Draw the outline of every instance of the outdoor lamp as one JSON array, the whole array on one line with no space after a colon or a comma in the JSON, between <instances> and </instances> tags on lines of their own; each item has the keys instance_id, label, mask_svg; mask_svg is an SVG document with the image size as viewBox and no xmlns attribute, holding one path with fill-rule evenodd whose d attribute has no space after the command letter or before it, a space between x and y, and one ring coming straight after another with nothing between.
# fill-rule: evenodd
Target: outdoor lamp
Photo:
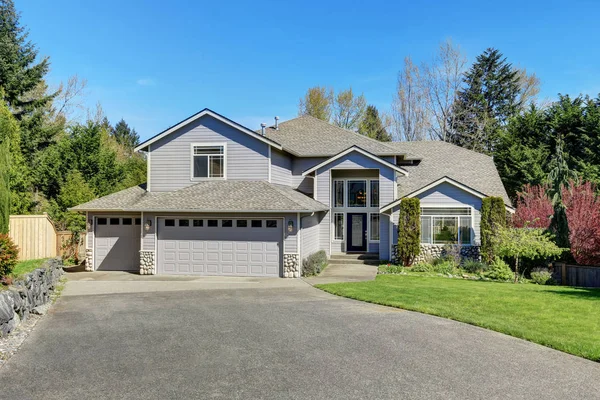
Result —
<instances>
[{"instance_id":1,"label":"outdoor lamp","mask_svg":"<svg viewBox=\"0 0 600 400\"><path fill-rule=\"evenodd\" d=\"M146 222L144 226L144 228L146 232L150 230L151 225L152 227L152 222L149 218L147 221L146 219Z\"/></svg>"},{"instance_id":2,"label":"outdoor lamp","mask_svg":"<svg viewBox=\"0 0 600 400\"><path fill-rule=\"evenodd\" d=\"M294 222L293 220L289 220L288 223L288 231L289 233L293 232L294 226Z\"/></svg>"}]
</instances>

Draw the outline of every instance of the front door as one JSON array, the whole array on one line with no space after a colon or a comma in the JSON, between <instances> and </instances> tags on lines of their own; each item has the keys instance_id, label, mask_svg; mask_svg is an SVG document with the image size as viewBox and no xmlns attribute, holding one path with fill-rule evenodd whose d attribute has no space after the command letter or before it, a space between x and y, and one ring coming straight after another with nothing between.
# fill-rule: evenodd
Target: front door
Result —
<instances>
[{"instance_id":1,"label":"front door","mask_svg":"<svg viewBox=\"0 0 600 400\"><path fill-rule=\"evenodd\" d=\"M347 216L347 251L352 252L363 252L367 250L367 213L348 213Z\"/></svg>"}]
</instances>

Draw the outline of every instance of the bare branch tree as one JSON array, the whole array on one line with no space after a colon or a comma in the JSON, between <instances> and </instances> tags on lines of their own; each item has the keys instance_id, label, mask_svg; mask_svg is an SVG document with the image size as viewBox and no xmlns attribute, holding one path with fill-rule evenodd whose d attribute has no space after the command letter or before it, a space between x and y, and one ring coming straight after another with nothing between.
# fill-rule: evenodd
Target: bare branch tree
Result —
<instances>
[{"instance_id":1,"label":"bare branch tree","mask_svg":"<svg viewBox=\"0 0 600 400\"><path fill-rule=\"evenodd\" d=\"M466 57L461 51L459 46L455 46L450 40L440 43L437 54L435 55L431 64L422 64L423 78L423 83L428 100L429 112L432 118L430 126L430 138L444 141L448 138L448 133L452 132L457 115L452 110L452 106L456 98L459 89L462 83L463 75L467 61Z\"/></svg>"},{"instance_id":2,"label":"bare branch tree","mask_svg":"<svg viewBox=\"0 0 600 400\"><path fill-rule=\"evenodd\" d=\"M333 107L333 123L340 127L351 130L357 130L360 123L365 114L367 105L364 95L355 96L351 87L349 89L340 91L335 97Z\"/></svg>"},{"instance_id":3,"label":"bare branch tree","mask_svg":"<svg viewBox=\"0 0 600 400\"><path fill-rule=\"evenodd\" d=\"M79 79L78 75L74 75L68 78L67 84L61 83L58 89L58 93L54 100L54 104L53 105L57 116L61 116L68 120L72 117L75 110L84 111L84 106L85 90L87 86L87 79Z\"/></svg>"},{"instance_id":4,"label":"bare branch tree","mask_svg":"<svg viewBox=\"0 0 600 400\"><path fill-rule=\"evenodd\" d=\"M430 124L429 101L423 82L423 78L418 66L414 65L410 57L406 57L404 61L404 69L399 73L396 94L392 106L393 128L393 134L396 140L412 141L426 139Z\"/></svg>"},{"instance_id":5,"label":"bare branch tree","mask_svg":"<svg viewBox=\"0 0 600 400\"><path fill-rule=\"evenodd\" d=\"M333 89L329 89L325 87L316 86L308 89L304 97L299 100L299 115L309 115L322 120L329 122L332 113L333 93Z\"/></svg>"},{"instance_id":6,"label":"bare branch tree","mask_svg":"<svg viewBox=\"0 0 600 400\"><path fill-rule=\"evenodd\" d=\"M541 81L534 73L530 75L527 72L526 68L522 68L517 70L517 74L519 81L520 91L519 100L518 98L519 103L523 109L529 106L529 105L537 100L537 95L539 94Z\"/></svg>"}]
</instances>

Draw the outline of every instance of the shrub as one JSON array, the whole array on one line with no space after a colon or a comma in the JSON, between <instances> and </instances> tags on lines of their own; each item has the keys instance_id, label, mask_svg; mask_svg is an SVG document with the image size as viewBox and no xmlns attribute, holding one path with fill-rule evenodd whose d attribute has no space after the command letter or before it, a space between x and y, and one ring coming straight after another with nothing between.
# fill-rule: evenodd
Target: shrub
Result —
<instances>
[{"instance_id":1,"label":"shrub","mask_svg":"<svg viewBox=\"0 0 600 400\"><path fill-rule=\"evenodd\" d=\"M545 268L535 268L531 273L531 280L535 283L541 285L552 285L556 284L556 282L552 277L551 273Z\"/></svg>"},{"instance_id":2,"label":"shrub","mask_svg":"<svg viewBox=\"0 0 600 400\"><path fill-rule=\"evenodd\" d=\"M385 264L379 266L379 270L378 271L379 273L392 274L400 274L404 272L404 267L399 265Z\"/></svg>"},{"instance_id":3,"label":"shrub","mask_svg":"<svg viewBox=\"0 0 600 400\"><path fill-rule=\"evenodd\" d=\"M415 264L410 268L411 273L412 272L432 272L433 270L433 266L428 263L423 262Z\"/></svg>"},{"instance_id":4,"label":"shrub","mask_svg":"<svg viewBox=\"0 0 600 400\"><path fill-rule=\"evenodd\" d=\"M600 199L596 194L596 187L589 182L581 184L570 182L569 186L563 189L562 195L566 208L566 216L568 224L571 253L577 262L582 265L596 265L600 264Z\"/></svg>"},{"instance_id":5,"label":"shrub","mask_svg":"<svg viewBox=\"0 0 600 400\"><path fill-rule=\"evenodd\" d=\"M303 260L303 265L302 272L303 276L307 276L318 275L328 264L327 256L324 250L322 250L312 254Z\"/></svg>"},{"instance_id":6,"label":"shrub","mask_svg":"<svg viewBox=\"0 0 600 400\"><path fill-rule=\"evenodd\" d=\"M0 277L7 276L12 272L16 265L18 261L18 249L11 239L7 234L0 234Z\"/></svg>"},{"instance_id":7,"label":"shrub","mask_svg":"<svg viewBox=\"0 0 600 400\"><path fill-rule=\"evenodd\" d=\"M405 266L410 266L414 261L415 257L419 255L420 251L421 230L420 223L420 200L416 198L403 198L400 204L398 228L398 237L397 256L399 261Z\"/></svg>"},{"instance_id":8,"label":"shrub","mask_svg":"<svg viewBox=\"0 0 600 400\"><path fill-rule=\"evenodd\" d=\"M488 197L483 199L481 209L481 254L484 261L491 262L497 254L498 238L498 230L506 225L506 213L503 199L499 197Z\"/></svg>"},{"instance_id":9,"label":"shrub","mask_svg":"<svg viewBox=\"0 0 600 400\"><path fill-rule=\"evenodd\" d=\"M438 273L446 274L450 274L455 271L454 270L456 266L455 266L454 262L450 260L446 260L446 261L436 263L436 264L432 265L432 271Z\"/></svg>"},{"instance_id":10,"label":"shrub","mask_svg":"<svg viewBox=\"0 0 600 400\"><path fill-rule=\"evenodd\" d=\"M500 258L496 257L489 266L489 270L483 275L491 280L508 281L513 278L513 273L509 266Z\"/></svg>"},{"instance_id":11,"label":"shrub","mask_svg":"<svg viewBox=\"0 0 600 400\"><path fill-rule=\"evenodd\" d=\"M471 259L467 259L463 262L462 267L466 272L475 274L484 272L488 270L489 266L485 263L475 260Z\"/></svg>"}]
</instances>

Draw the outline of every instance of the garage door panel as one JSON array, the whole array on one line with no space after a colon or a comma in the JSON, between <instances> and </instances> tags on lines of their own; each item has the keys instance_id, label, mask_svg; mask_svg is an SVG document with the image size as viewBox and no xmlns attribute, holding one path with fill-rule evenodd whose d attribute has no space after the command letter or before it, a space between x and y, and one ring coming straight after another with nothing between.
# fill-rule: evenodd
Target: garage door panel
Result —
<instances>
[{"instance_id":1,"label":"garage door panel","mask_svg":"<svg viewBox=\"0 0 600 400\"><path fill-rule=\"evenodd\" d=\"M96 270L116 270L135 271L139 270L140 230L140 225L122 225L123 218L119 217L106 218L101 217L95 219L94 232L94 265ZM111 225L105 222L116 219L119 223ZM103 219L105 223L99 223L99 219Z\"/></svg>"},{"instance_id":2,"label":"garage door panel","mask_svg":"<svg viewBox=\"0 0 600 400\"><path fill-rule=\"evenodd\" d=\"M175 221L175 227L165 227L163 218L158 219L158 252L157 259L159 272L174 274L221 275L258 276L280 276L282 253L282 224L278 222L278 229L266 227L266 220L263 220L262 228L241 227L237 229L235 218L233 227L221 227L221 221L217 227L207 227L207 219L204 219L203 227L179 227L179 223ZM176 248L175 255L169 249ZM257 218L246 218L248 220Z\"/></svg>"}]
</instances>

